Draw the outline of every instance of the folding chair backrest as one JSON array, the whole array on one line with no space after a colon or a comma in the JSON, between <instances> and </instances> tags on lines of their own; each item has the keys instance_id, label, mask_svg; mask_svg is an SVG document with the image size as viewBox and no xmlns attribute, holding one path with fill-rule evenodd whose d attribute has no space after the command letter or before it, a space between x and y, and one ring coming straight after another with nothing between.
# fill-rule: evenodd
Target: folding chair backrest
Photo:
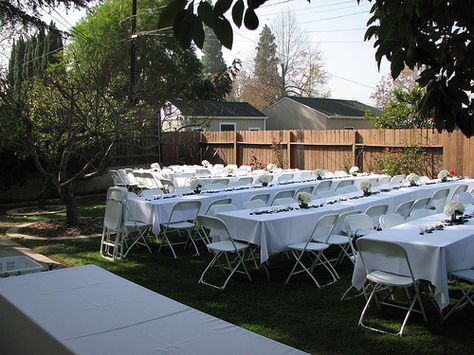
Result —
<instances>
[{"instance_id":1,"label":"folding chair backrest","mask_svg":"<svg viewBox=\"0 0 474 355\"><path fill-rule=\"evenodd\" d=\"M474 204L474 198L470 193L466 192L461 192L453 196L453 200L461 203L464 205L470 204Z\"/></svg>"},{"instance_id":2,"label":"folding chair backrest","mask_svg":"<svg viewBox=\"0 0 474 355\"><path fill-rule=\"evenodd\" d=\"M347 175L347 173L345 171L341 170L336 170L334 173L335 176L338 177L342 177Z\"/></svg>"},{"instance_id":3,"label":"folding chair backrest","mask_svg":"<svg viewBox=\"0 0 474 355\"><path fill-rule=\"evenodd\" d=\"M151 189L147 189L142 191L140 194L141 197L158 197L162 195L163 195L163 191L161 189L157 188L153 188Z\"/></svg>"},{"instance_id":4,"label":"folding chair backrest","mask_svg":"<svg viewBox=\"0 0 474 355\"><path fill-rule=\"evenodd\" d=\"M390 213L392 214L387 214L379 216L379 225L383 231L384 228L385 229L393 227L400 224L404 223L405 219L405 218L400 215L396 213Z\"/></svg>"},{"instance_id":5,"label":"folding chair backrest","mask_svg":"<svg viewBox=\"0 0 474 355\"><path fill-rule=\"evenodd\" d=\"M366 214L371 218L374 225L375 226L379 226L379 217L387 213L389 207L388 204L379 204L381 205L376 205L370 206L365 210L365 214Z\"/></svg>"},{"instance_id":6,"label":"folding chair backrest","mask_svg":"<svg viewBox=\"0 0 474 355\"><path fill-rule=\"evenodd\" d=\"M466 192L468 188L468 185L461 185L459 186L454 190L453 197L460 193Z\"/></svg>"},{"instance_id":7,"label":"folding chair backrest","mask_svg":"<svg viewBox=\"0 0 474 355\"><path fill-rule=\"evenodd\" d=\"M328 214L321 217L316 224L314 229L312 233L312 240L317 242L326 243L330 237L333 231L339 216L336 212L335 214Z\"/></svg>"},{"instance_id":8,"label":"folding chair backrest","mask_svg":"<svg viewBox=\"0 0 474 355\"><path fill-rule=\"evenodd\" d=\"M125 169L118 169L117 172L123 182L125 182L125 184L129 185L130 183L129 179L128 181L127 171L126 173Z\"/></svg>"},{"instance_id":9,"label":"folding chair backrest","mask_svg":"<svg viewBox=\"0 0 474 355\"><path fill-rule=\"evenodd\" d=\"M321 181L316 187L313 193L318 193L322 191L326 191L330 190L332 183L332 181L330 180L324 180L326 181Z\"/></svg>"},{"instance_id":10,"label":"folding chair backrest","mask_svg":"<svg viewBox=\"0 0 474 355\"><path fill-rule=\"evenodd\" d=\"M250 201L258 200L262 200L266 205L270 199L270 194L265 193L263 194L256 194L252 196L249 200Z\"/></svg>"},{"instance_id":11,"label":"folding chair backrest","mask_svg":"<svg viewBox=\"0 0 474 355\"><path fill-rule=\"evenodd\" d=\"M272 206L283 205L288 205L293 204L297 202L293 197L283 197L281 198L275 198L272 202Z\"/></svg>"},{"instance_id":12,"label":"folding chair backrest","mask_svg":"<svg viewBox=\"0 0 474 355\"><path fill-rule=\"evenodd\" d=\"M253 200L250 200L243 203L243 207L244 209L248 209L261 208L266 206L266 204L263 200L257 199Z\"/></svg>"},{"instance_id":13,"label":"folding chair backrest","mask_svg":"<svg viewBox=\"0 0 474 355\"><path fill-rule=\"evenodd\" d=\"M441 203L445 202L448 195L449 195L450 189L442 189L434 192L431 198L431 204L436 203L436 201L439 201Z\"/></svg>"},{"instance_id":14,"label":"folding chair backrest","mask_svg":"<svg viewBox=\"0 0 474 355\"><path fill-rule=\"evenodd\" d=\"M396 243L387 241L373 239L361 238L356 241L358 249L358 254L361 258L367 273L379 270L384 271L390 271L395 274L401 274L407 276L411 276L413 282L415 282L410 263L405 249L400 245ZM378 256L382 257L387 261L384 263L380 263L380 258L375 258L372 256ZM381 270L379 265L383 265L386 270ZM375 263L370 262L374 259Z\"/></svg>"},{"instance_id":15,"label":"folding chair backrest","mask_svg":"<svg viewBox=\"0 0 474 355\"><path fill-rule=\"evenodd\" d=\"M350 184L337 189L336 192L340 194L345 194L357 192L361 191L355 186L356 185Z\"/></svg>"},{"instance_id":16,"label":"folding chair backrest","mask_svg":"<svg viewBox=\"0 0 474 355\"><path fill-rule=\"evenodd\" d=\"M362 213L362 211L360 210L354 210L350 211L347 211L339 214L334 231L336 232L343 231L347 234L351 234L346 230L345 220L348 216Z\"/></svg>"},{"instance_id":17,"label":"folding chair backrest","mask_svg":"<svg viewBox=\"0 0 474 355\"><path fill-rule=\"evenodd\" d=\"M421 198L415 201L412 206L411 209L411 211L418 209L425 209L428 207L431 200L430 196L425 198Z\"/></svg>"},{"instance_id":18,"label":"folding chair backrest","mask_svg":"<svg viewBox=\"0 0 474 355\"><path fill-rule=\"evenodd\" d=\"M342 180L344 181L340 181L337 186L335 190L337 191L347 186L354 185L354 180Z\"/></svg>"},{"instance_id":19,"label":"folding chair backrest","mask_svg":"<svg viewBox=\"0 0 474 355\"><path fill-rule=\"evenodd\" d=\"M212 206L221 205L231 204L232 202L232 198L221 198L223 199L218 199L213 201L209 204L207 209L204 215L207 215L209 212Z\"/></svg>"},{"instance_id":20,"label":"folding chair backrest","mask_svg":"<svg viewBox=\"0 0 474 355\"><path fill-rule=\"evenodd\" d=\"M273 205L273 201L277 199L293 197L295 193L295 191L293 190L284 190L276 193L273 199L272 203Z\"/></svg>"},{"instance_id":21,"label":"folding chair backrest","mask_svg":"<svg viewBox=\"0 0 474 355\"><path fill-rule=\"evenodd\" d=\"M123 201L114 199L115 198L111 198L107 200L106 205L104 219L104 227L111 230L119 230L122 224L123 220Z\"/></svg>"},{"instance_id":22,"label":"folding chair backrest","mask_svg":"<svg viewBox=\"0 0 474 355\"><path fill-rule=\"evenodd\" d=\"M312 194L312 193L314 189L314 187L312 186L303 186L296 190L295 194L294 195L295 198L296 196L299 192L306 192L310 194Z\"/></svg>"},{"instance_id":23,"label":"folding chair backrest","mask_svg":"<svg viewBox=\"0 0 474 355\"><path fill-rule=\"evenodd\" d=\"M227 187L229 183L229 179L225 178L221 178L223 179L218 179L214 180L211 184L211 186L215 184L219 184L224 186Z\"/></svg>"},{"instance_id":24,"label":"folding chair backrest","mask_svg":"<svg viewBox=\"0 0 474 355\"><path fill-rule=\"evenodd\" d=\"M318 191L316 194L317 197L320 198L326 198L335 196L339 195L339 192L334 191L330 190L325 190L323 191Z\"/></svg>"},{"instance_id":25,"label":"folding chair backrest","mask_svg":"<svg viewBox=\"0 0 474 355\"><path fill-rule=\"evenodd\" d=\"M167 179L160 179L160 182L163 187L164 191L170 193L170 192L174 192L176 188L172 181L171 181Z\"/></svg>"},{"instance_id":26,"label":"folding chair backrest","mask_svg":"<svg viewBox=\"0 0 474 355\"><path fill-rule=\"evenodd\" d=\"M435 214L436 212L435 210L427 209L417 209L410 212L410 219L413 220L419 219L422 218Z\"/></svg>"},{"instance_id":27,"label":"folding chair backrest","mask_svg":"<svg viewBox=\"0 0 474 355\"><path fill-rule=\"evenodd\" d=\"M405 219L408 218L409 215L414 202L413 200L409 201L406 201L399 204L395 211L395 213L400 215L401 216Z\"/></svg>"},{"instance_id":28,"label":"folding chair backrest","mask_svg":"<svg viewBox=\"0 0 474 355\"><path fill-rule=\"evenodd\" d=\"M374 225L370 217L364 213L346 216L345 220L346 230L348 235L352 236L368 234L374 229Z\"/></svg>"},{"instance_id":29,"label":"folding chair backrest","mask_svg":"<svg viewBox=\"0 0 474 355\"><path fill-rule=\"evenodd\" d=\"M278 182L284 182L289 181L293 179L294 174L290 173L285 173L287 174L282 174L282 175L278 177Z\"/></svg>"},{"instance_id":30,"label":"folding chair backrest","mask_svg":"<svg viewBox=\"0 0 474 355\"><path fill-rule=\"evenodd\" d=\"M225 240L229 240L233 242L232 238L230 234L224 221L216 217L207 216L201 215L197 215L197 222L202 226L210 230L211 230L211 234L219 235L220 241Z\"/></svg>"},{"instance_id":31,"label":"folding chair backrest","mask_svg":"<svg viewBox=\"0 0 474 355\"><path fill-rule=\"evenodd\" d=\"M300 174L300 178L304 179L306 178L310 178L312 174L312 172L310 171L302 171Z\"/></svg>"},{"instance_id":32,"label":"folding chair backrest","mask_svg":"<svg viewBox=\"0 0 474 355\"><path fill-rule=\"evenodd\" d=\"M427 176L420 176L419 178L419 182L423 184L430 181L431 179Z\"/></svg>"},{"instance_id":33,"label":"folding chair backrest","mask_svg":"<svg viewBox=\"0 0 474 355\"><path fill-rule=\"evenodd\" d=\"M189 221L195 220L201 206L201 201L179 201L174 204L169 219L169 223L173 222L182 221L186 220ZM177 213L179 216L178 218L176 217Z\"/></svg>"},{"instance_id":34,"label":"folding chair backrest","mask_svg":"<svg viewBox=\"0 0 474 355\"><path fill-rule=\"evenodd\" d=\"M403 174L398 174L400 175L395 175L391 178L390 183L398 184L402 182L405 177L405 175Z\"/></svg>"},{"instance_id":35,"label":"folding chair backrest","mask_svg":"<svg viewBox=\"0 0 474 355\"><path fill-rule=\"evenodd\" d=\"M323 176L327 179L334 178L335 176L336 175L332 172L328 170L324 170L323 172Z\"/></svg>"},{"instance_id":36,"label":"folding chair backrest","mask_svg":"<svg viewBox=\"0 0 474 355\"><path fill-rule=\"evenodd\" d=\"M235 205L231 204L225 204L215 205L211 206L211 207L208 214L206 215L211 216L215 216L219 213L223 212L232 211L236 210L236 209Z\"/></svg>"},{"instance_id":37,"label":"folding chair backrest","mask_svg":"<svg viewBox=\"0 0 474 355\"><path fill-rule=\"evenodd\" d=\"M388 176L383 176L385 177L381 177L378 179L378 183L382 185L387 184L389 183L391 178Z\"/></svg>"},{"instance_id":38,"label":"folding chair backrest","mask_svg":"<svg viewBox=\"0 0 474 355\"><path fill-rule=\"evenodd\" d=\"M113 186L115 187L110 187L107 191L107 195L106 200L112 199L124 202L126 200L128 195L128 191L126 187Z\"/></svg>"},{"instance_id":39,"label":"folding chair backrest","mask_svg":"<svg viewBox=\"0 0 474 355\"><path fill-rule=\"evenodd\" d=\"M242 177L238 179L238 181L245 184L246 185L251 185L253 182L253 178L251 177Z\"/></svg>"}]
</instances>

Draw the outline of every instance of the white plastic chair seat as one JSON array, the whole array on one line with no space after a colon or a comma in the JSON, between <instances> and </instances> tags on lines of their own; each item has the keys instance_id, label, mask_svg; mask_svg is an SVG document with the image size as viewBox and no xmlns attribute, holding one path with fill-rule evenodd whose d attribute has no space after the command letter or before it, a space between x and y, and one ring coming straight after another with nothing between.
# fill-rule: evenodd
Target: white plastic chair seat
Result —
<instances>
[{"instance_id":1,"label":"white plastic chair seat","mask_svg":"<svg viewBox=\"0 0 474 355\"><path fill-rule=\"evenodd\" d=\"M367 279L373 282L390 286L398 286L400 287L412 285L412 281L411 277L407 276L400 275L377 270L370 273L366 275Z\"/></svg>"},{"instance_id":2,"label":"white plastic chair seat","mask_svg":"<svg viewBox=\"0 0 474 355\"><path fill-rule=\"evenodd\" d=\"M124 224L125 227L130 228L143 228L150 227L151 225L150 223L139 221L125 221Z\"/></svg>"},{"instance_id":3,"label":"white plastic chair seat","mask_svg":"<svg viewBox=\"0 0 474 355\"><path fill-rule=\"evenodd\" d=\"M214 242L207 244L208 249L213 251L222 252L235 252L235 248L237 251L241 251L250 247L248 244L237 242L235 242L235 240L233 245L232 242L228 240L225 240L221 241Z\"/></svg>"},{"instance_id":4,"label":"white plastic chair seat","mask_svg":"<svg viewBox=\"0 0 474 355\"><path fill-rule=\"evenodd\" d=\"M460 270L451 272L450 275L454 277L468 281L472 283L474 283L474 269L467 269L465 270Z\"/></svg>"},{"instance_id":5,"label":"white plastic chair seat","mask_svg":"<svg viewBox=\"0 0 474 355\"><path fill-rule=\"evenodd\" d=\"M186 221L181 221L179 222L174 222L165 224L163 224L169 228L178 229L186 229L193 228L194 226L194 224Z\"/></svg>"},{"instance_id":6,"label":"white plastic chair seat","mask_svg":"<svg viewBox=\"0 0 474 355\"><path fill-rule=\"evenodd\" d=\"M342 245L347 244L351 242L351 238L346 236L333 234L330 237L328 240L328 244L335 245Z\"/></svg>"},{"instance_id":7,"label":"white plastic chair seat","mask_svg":"<svg viewBox=\"0 0 474 355\"><path fill-rule=\"evenodd\" d=\"M312 242L307 244L306 242L298 242L300 243L295 243L287 246L291 249L300 250L305 250L305 246L306 246L306 250L317 251L328 249L329 245L324 243L314 243Z\"/></svg>"}]
</instances>

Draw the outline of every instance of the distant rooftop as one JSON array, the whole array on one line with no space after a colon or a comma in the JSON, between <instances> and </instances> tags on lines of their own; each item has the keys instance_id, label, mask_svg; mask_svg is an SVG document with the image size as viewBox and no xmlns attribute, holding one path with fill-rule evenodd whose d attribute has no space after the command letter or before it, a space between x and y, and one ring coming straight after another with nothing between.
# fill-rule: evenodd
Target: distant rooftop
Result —
<instances>
[{"instance_id":1,"label":"distant rooftop","mask_svg":"<svg viewBox=\"0 0 474 355\"><path fill-rule=\"evenodd\" d=\"M196 100L174 99L169 101L178 108L183 114L191 116L200 116L223 117L266 117L264 114L247 102L232 102L208 100Z\"/></svg>"},{"instance_id":2,"label":"distant rooftop","mask_svg":"<svg viewBox=\"0 0 474 355\"><path fill-rule=\"evenodd\" d=\"M379 109L359 102L354 100L348 100L325 98L311 98L297 97L289 96L288 98L298 102L322 113L328 116L364 117L366 111L370 110L376 115L381 113Z\"/></svg>"}]
</instances>

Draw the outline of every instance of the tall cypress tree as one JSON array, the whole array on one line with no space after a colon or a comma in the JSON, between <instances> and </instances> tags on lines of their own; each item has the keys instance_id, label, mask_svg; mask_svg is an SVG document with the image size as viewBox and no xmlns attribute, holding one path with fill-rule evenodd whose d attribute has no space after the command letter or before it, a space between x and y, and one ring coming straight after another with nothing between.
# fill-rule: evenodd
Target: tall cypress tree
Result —
<instances>
[{"instance_id":1,"label":"tall cypress tree","mask_svg":"<svg viewBox=\"0 0 474 355\"><path fill-rule=\"evenodd\" d=\"M266 24L260 34L258 44L256 48L256 53L254 73L257 81L261 83L272 87L278 85L279 80L278 67L278 59L276 55L276 49L275 38L270 29Z\"/></svg>"},{"instance_id":2,"label":"tall cypress tree","mask_svg":"<svg viewBox=\"0 0 474 355\"><path fill-rule=\"evenodd\" d=\"M205 31L205 42L203 48L203 54L202 60L204 72L208 74L214 74L219 73L227 69L227 66L223 58L222 50L222 46L213 31L213 30L206 26Z\"/></svg>"}]
</instances>

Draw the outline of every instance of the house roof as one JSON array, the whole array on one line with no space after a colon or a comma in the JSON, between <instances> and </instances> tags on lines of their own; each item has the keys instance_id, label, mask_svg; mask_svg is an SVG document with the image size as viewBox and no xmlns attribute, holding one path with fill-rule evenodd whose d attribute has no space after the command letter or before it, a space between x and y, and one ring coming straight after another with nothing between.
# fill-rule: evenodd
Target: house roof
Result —
<instances>
[{"instance_id":1,"label":"house roof","mask_svg":"<svg viewBox=\"0 0 474 355\"><path fill-rule=\"evenodd\" d=\"M192 116L196 116L227 117L248 117L265 118L265 115L247 102L232 102L208 100L193 100L175 99L169 101L184 114Z\"/></svg>"},{"instance_id":2,"label":"house roof","mask_svg":"<svg viewBox=\"0 0 474 355\"><path fill-rule=\"evenodd\" d=\"M287 97L290 99L296 101L301 104L305 105L330 117L344 116L345 117L364 117L364 115L367 110L371 110L375 114L381 114L380 110L376 108L359 102L354 100L348 100L325 98L316 98L294 97Z\"/></svg>"}]
</instances>

